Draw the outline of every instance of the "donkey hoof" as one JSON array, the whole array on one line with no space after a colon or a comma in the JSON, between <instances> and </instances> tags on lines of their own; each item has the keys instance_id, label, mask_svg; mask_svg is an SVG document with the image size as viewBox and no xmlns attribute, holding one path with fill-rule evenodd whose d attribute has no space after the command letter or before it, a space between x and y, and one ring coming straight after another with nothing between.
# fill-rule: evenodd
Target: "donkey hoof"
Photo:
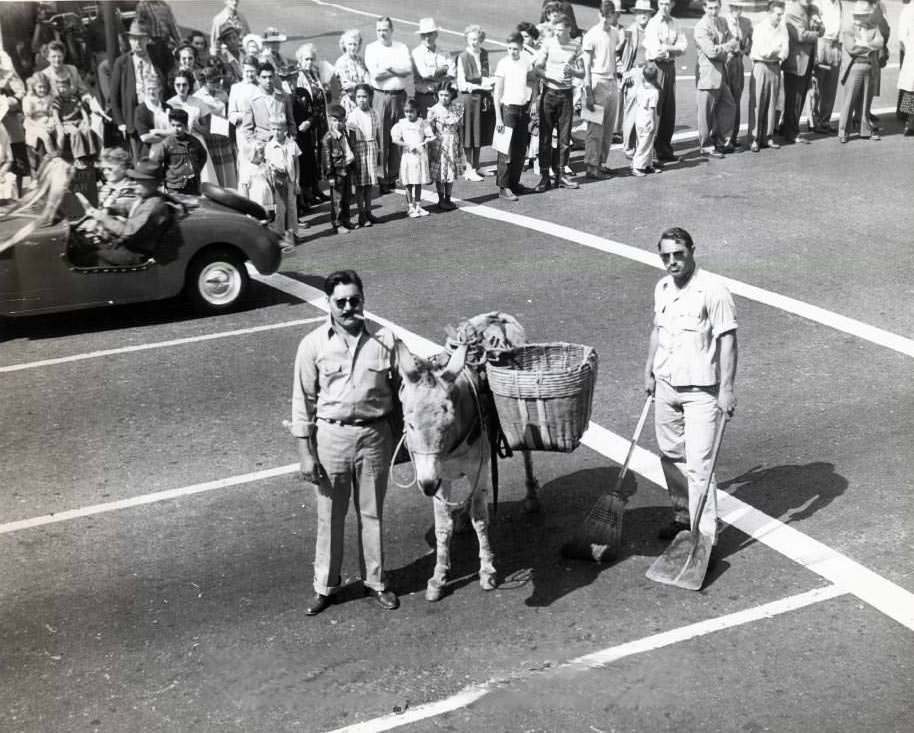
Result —
<instances>
[{"instance_id":1,"label":"donkey hoof","mask_svg":"<svg viewBox=\"0 0 914 733\"><path fill-rule=\"evenodd\" d=\"M425 599L429 602L438 602L444 595L442 586L428 584L425 593Z\"/></svg>"},{"instance_id":2,"label":"donkey hoof","mask_svg":"<svg viewBox=\"0 0 914 733\"><path fill-rule=\"evenodd\" d=\"M541 509L540 501L536 498L528 498L523 501L523 509L525 513L531 514L535 513L539 513Z\"/></svg>"},{"instance_id":3,"label":"donkey hoof","mask_svg":"<svg viewBox=\"0 0 914 733\"><path fill-rule=\"evenodd\" d=\"M485 591L490 591L496 589L497 585L496 580L494 575L480 576L480 584L481 588Z\"/></svg>"}]
</instances>

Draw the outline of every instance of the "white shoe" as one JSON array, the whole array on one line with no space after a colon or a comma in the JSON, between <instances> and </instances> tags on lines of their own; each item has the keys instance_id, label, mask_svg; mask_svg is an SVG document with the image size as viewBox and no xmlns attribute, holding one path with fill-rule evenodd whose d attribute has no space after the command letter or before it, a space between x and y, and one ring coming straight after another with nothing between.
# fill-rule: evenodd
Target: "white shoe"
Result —
<instances>
[{"instance_id":1,"label":"white shoe","mask_svg":"<svg viewBox=\"0 0 914 733\"><path fill-rule=\"evenodd\" d=\"M475 169L468 167L467 168L464 175L464 180L472 182L479 182L485 180Z\"/></svg>"},{"instance_id":2,"label":"white shoe","mask_svg":"<svg viewBox=\"0 0 914 733\"><path fill-rule=\"evenodd\" d=\"M574 173L572 169L569 165L565 165L563 169L564 175L569 176L574 175Z\"/></svg>"},{"instance_id":3,"label":"white shoe","mask_svg":"<svg viewBox=\"0 0 914 733\"><path fill-rule=\"evenodd\" d=\"M423 206L416 204L415 209L416 215L420 217L424 217L429 215L429 212L422 207Z\"/></svg>"},{"instance_id":4,"label":"white shoe","mask_svg":"<svg viewBox=\"0 0 914 733\"><path fill-rule=\"evenodd\" d=\"M412 218L416 218L420 215L417 211L415 206L409 204L408 209L408 217Z\"/></svg>"}]
</instances>

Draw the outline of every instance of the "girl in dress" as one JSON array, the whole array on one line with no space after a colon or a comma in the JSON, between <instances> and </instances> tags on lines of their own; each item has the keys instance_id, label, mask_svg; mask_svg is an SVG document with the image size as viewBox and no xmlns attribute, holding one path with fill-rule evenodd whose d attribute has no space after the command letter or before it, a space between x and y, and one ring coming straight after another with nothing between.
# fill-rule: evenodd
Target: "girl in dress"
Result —
<instances>
[{"instance_id":1,"label":"girl in dress","mask_svg":"<svg viewBox=\"0 0 914 733\"><path fill-rule=\"evenodd\" d=\"M657 171L653 165L653 151L658 121L657 105L659 100L658 69L654 63L649 62L643 67L641 81L636 91L635 114L635 128L637 136L637 147L632 160L632 171L635 176L643 176Z\"/></svg>"},{"instance_id":2,"label":"girl in dress","mask_svg":"<svg viewBox=\"0 0 914 733\"><path fill-rule=\"evenodd\" d=\"M481 45L485 39L485 34L478 25L470 25L465 29L466 49L457 57L457 85L461 95L461 102L464 108L463 141L467 164L464 178L469 181L482 181L483 177L478 172L481 147L491 144L495 127L494 104L492 96L494 81L489 72L488 52Z\"/></svg>"},{"instance_id":3,"label":"girl in dress","mask_svg":"<svg viewBox=\"0 0 914 733\"><path fill-rule=\"evenodd\" d=\"M81 98L75 94L70 79L61 76L56 83L57 94L52 105L52 113L57 131L57 145L62 152L68 149L76 168L83 169L89 168L97 151L97 147L90 126L88 113Z\"/></svg>"},{"instance_id":4,"label":"girl in dress","mask_svg":"<svg viewBox=\"0 0 914 733\"><path fill-rule=\"evenodd\" d=\"M380 124L377 114L371 107L371 87L365 83L355 86L356 107L347 114L347 125L351 138L356 167L354 178L357 205L359 213L358 224L363 227L369 227L378 221L371 213L371 194L372 186L378 183L378 175L380 135Z\"/></svg>"},{"instance_id":5,"label":"girl in dress","mask_svg":"<svg viewBox=\"0 0 914 733\"><path fill-rule=\"evenodd\" d=\"M256 142L249 149L249 159L240 172L239 192L247 198L259 204L264 208L268 215L275 212L275 205L271 188L268 169L265 158L265 142Z\"/></svg>"},{"instance_id":6,"label":"girl in dress","mask_svg":"<svg viewBox=\"0 0 914 733\"><path fill-rule=\"evenodd\" d=\"M435 183L439 198L438 208L445 211L453 210L458 207L450 200L454 181L463 173L464 161L461 135L463 118L463 106L455 100L456 92L448 82L442 82L436 90L438 102L427 111L427 120L436 138L430 145L430 176Z\"/></svg>"},{"instance_id":7,"label":"girl in dress","mask_svg":"<svg viewBox=\"0 0 914 733\"><path fill-rule=\"evenodd\" d=\"M37 171L46 152L56 151L57 147L54 138L55 124L52 111L52 101L49 79L39 71L27 80L28 92L22 100L23 124L32 178L37 177Z\"/></svg>"},{"instance_id":8,"label":"girl in dress","mask_svg":"<svg viewBox=\"0 0 914 733\"><path fill-rule=\"evenodd\" d=\"M405 186L409 217L414 218L429 215L427 211L420 205L422 185L430 183L429 162L426 145L436 137L426 121L418 117L418 106L413 98L409 98L404 105L404 118L397 122L391 130L391 141L402 148L399 176L401 185Z\"/></svg>"}]
</instances>

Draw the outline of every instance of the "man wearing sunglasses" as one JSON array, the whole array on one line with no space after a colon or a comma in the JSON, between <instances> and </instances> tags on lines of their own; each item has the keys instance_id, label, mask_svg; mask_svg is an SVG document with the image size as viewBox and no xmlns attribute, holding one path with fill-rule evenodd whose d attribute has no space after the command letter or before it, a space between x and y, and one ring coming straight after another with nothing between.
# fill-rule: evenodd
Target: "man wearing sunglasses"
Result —
<instances>
[{"instance_id":1,"label":"man wearing sunglasses","mask_svg":"<svg viewBox=\"0 0 914 733\"><path fill-rule=\"evenodd\" d=\"M360 564L366 590L385 611L399 607L397 595L386 588L383 567L381 518L393 445L390 421L397 397L396 339L391 331L364 323L364 289L358 274L351 270L333 272L324 282L330 313L329 320L307 335L298 346L294 371L291 431L298 445L302 479L315 485L318 522L314 567L314 595L305 612L314 616L329 607L341 582L345 520L351 493L360 529Z\"/></svg>"},{"instance_id":2,"label":"man wearing sunglasses","mask_svg":"<svg viewBox=\"0 0 914 733\"><path fill-rule=\"evenodd\" d=\"M656 285L654 297L654 322L645 369L645 391L655 397L655 429L663 469L674 513L674 521L659 532L660 539L673 539L680 531L690 529L690 510L695 511L711 468L713 445L718 420L724 415L732 416L736 406L734 387L737 359L737 345L735 311L732 295L721 281L696 266L692 238L684 229L673 227L662 233L658 245L659 254L668 274ZM716 483L712 480L708 500L699 523L701 532L716 538L717 524Z\"/></svg>"}]
</instances>

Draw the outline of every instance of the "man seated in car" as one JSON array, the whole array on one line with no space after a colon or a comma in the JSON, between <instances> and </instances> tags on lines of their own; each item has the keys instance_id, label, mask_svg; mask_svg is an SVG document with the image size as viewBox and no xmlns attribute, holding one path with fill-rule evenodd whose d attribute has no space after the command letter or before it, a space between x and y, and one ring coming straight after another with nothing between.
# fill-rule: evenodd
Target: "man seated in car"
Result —
<instances>
[{"instance_id":1,"label":"man seated in car","mask_svg":"<svg viewBox=\"0 0 914 733\"><path fill-rule=\"evenodd\" d=\"M99 265L130 266L141 264L154 255L161 236L172 222L174 214L171 199L158 190L163 175L159 165L150 161L141 161L127 171L127 176L138 185L138 197L132 206L126 219L108 213L100 209L87 209L86 214L96 220L109 233L108 243L97 250L96 254Z\"/></svg>"},{"instance_id":2,"label":"man seated in car","mask_svg":"<svg viewBox=\"0 0 914 733\"><path fill-rule=\"evenodd\" d=\"M99 190L99 203L98 210L125 220L139 196L139 185L127 176L130 160L129 152L119 147L109 147L102 151L100 159L105 181ZM92 216L79 225L79 231L96 249L110 243L113 233Z\"/></svg>"}]
</instances>

